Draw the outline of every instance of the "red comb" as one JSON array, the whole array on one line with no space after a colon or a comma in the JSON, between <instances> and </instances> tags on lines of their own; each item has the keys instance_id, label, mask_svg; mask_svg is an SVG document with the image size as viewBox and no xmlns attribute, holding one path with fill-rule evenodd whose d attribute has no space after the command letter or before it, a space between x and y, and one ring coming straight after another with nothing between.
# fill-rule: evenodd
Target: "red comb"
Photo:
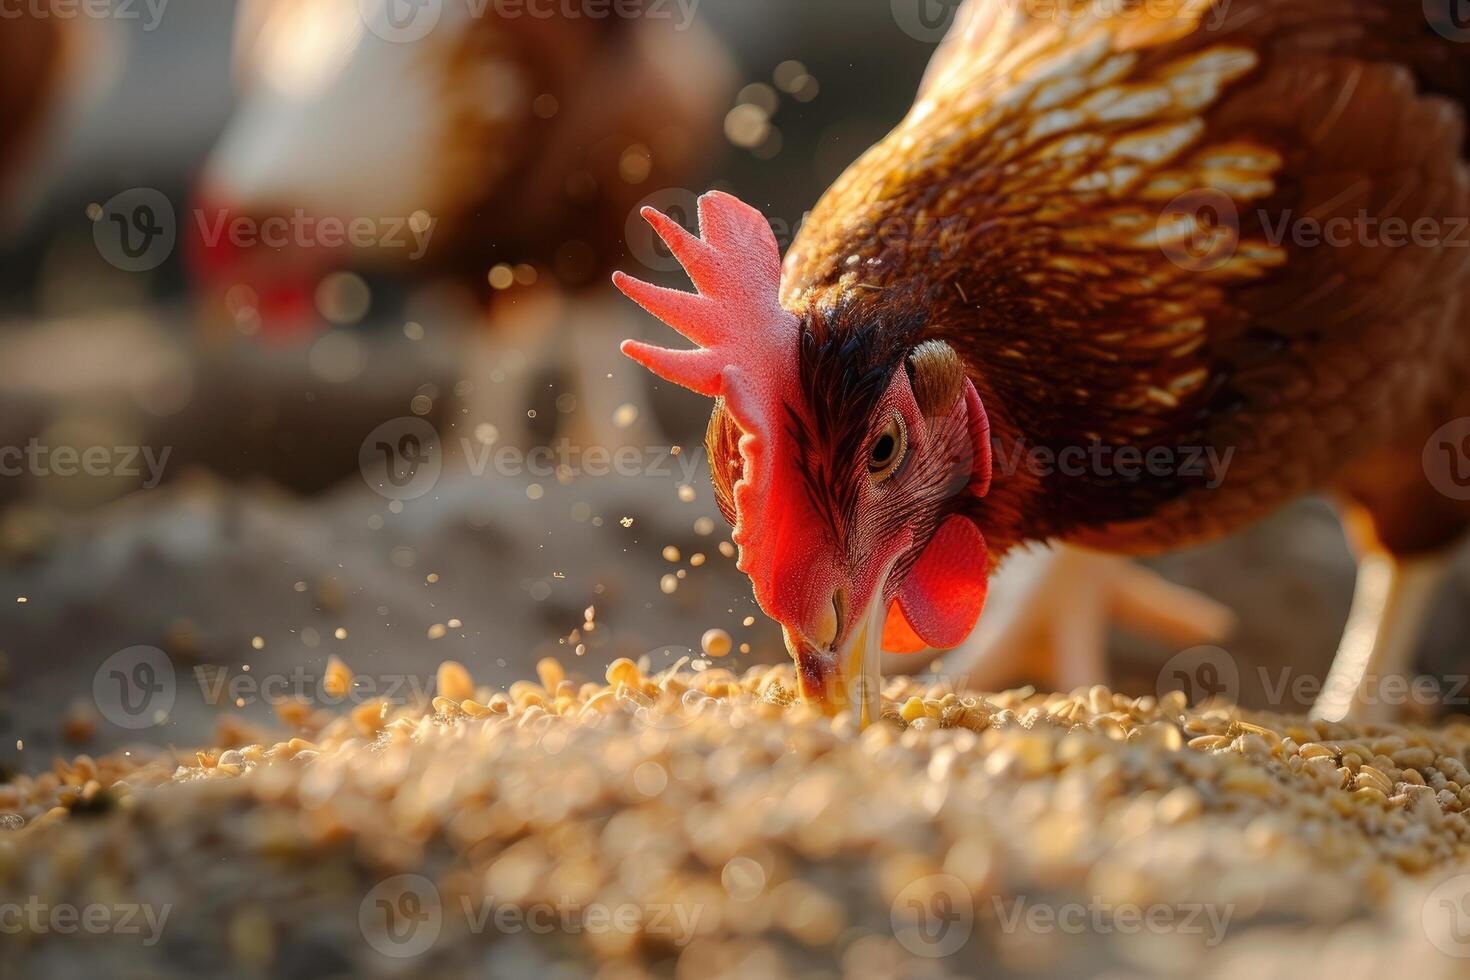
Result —
<instances>
[{"instance_id":1,"label":"red comb","mask_svg":"<svg viewBox=\"0 0 1470 980\"><path fill-rule=\"evenodd\" d=\"M779 302L780 256L773 232L761 213L728 194L712 192L699 199L700 239L672 219L649 207L641 212L685 269L699 293L689 293L655 286L618 272L612 277L619 290L699 346L692 350L674 350L631 340L623 342L621 351L667 380L711 397L724 397L737 423L747 432L760 433L772 398L794 381L799 323Z\"/></svg>"},{"instance_id":2,"label":"red comb","mask_svg":"<svg viewBox=\"0 0 1470 980\"><path fill-rule=\"evenodd\" d=\"M781 258L774 234L761 213L728 194L711 191L699 200L700 237L695 237L675 221L649 207L641 213L681 263L698 291L691 293L658 287L616 272L613 283L630 298L699 346L679 351L630 340L623 342L621 351L665 379L711 397L724 397L729 413L743 433L739 446L745 468L734 493L737 516L734 540L741 550L740 568L752 578L764 606L772 588L772 563L779 547L763 547L757 537L789 534L775 514L770 488L776 481L774 470L789 464L789 454L780 452L776 444L783 438L780 424L788 393L797 406L799 320L779 304Z\"/></svg>"}]
</instances>

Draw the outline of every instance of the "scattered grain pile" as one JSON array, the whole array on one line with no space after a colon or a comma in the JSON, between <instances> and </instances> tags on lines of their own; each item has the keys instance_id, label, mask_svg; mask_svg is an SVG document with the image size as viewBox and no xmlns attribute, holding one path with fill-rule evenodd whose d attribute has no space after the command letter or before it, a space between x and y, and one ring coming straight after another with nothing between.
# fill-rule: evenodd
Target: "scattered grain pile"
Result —
<instances>
[{"instance_id":1,"label":"scattered grain pile","mask_svg":"<svg viewBox=\"0 0 1470 980\"><path fill-rule=\"evenodd\" d=\"M319 711L283 711L299 729L284 738L177 756L79 759L1 787L0 834L0 893L39 907L142 904L159 928L69 935L42 912L6 934L6 965L24 975L89 963L110 975L186 976L222 960L238 975L534 975L557 968L604 977L821 976L1032 975L1374 976L1412 958L1417 976L1461 976L1470 947L1457 919L1470 879L1454 877L1470 854L1470 727L1360 729L1220 707L1187 710L1181 697L1131 699L1099 688L1067 695L950 693L901 677L887 683L882 722L859 734L846 716L830 721L795 701L790 668L663 670L618 660L601 683L578 683L549 661L506 693L479 687L460 665L445 665L433 705L416 708L370 702L336 718Z\"/></svg>"}]
</instances>

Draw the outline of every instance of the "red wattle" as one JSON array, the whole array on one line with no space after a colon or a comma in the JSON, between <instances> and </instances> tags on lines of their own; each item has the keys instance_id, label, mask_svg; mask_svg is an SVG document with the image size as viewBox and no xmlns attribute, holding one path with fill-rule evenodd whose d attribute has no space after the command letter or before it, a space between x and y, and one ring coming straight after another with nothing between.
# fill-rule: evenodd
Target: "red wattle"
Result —
<instances>
[{"instance_id":1,"label":"red wattle","mask_svg":"<svg viewBox=\"0 0 1470 980\"><path fill-rule=\"evenodd\" d=\"M984 606L988 585L988 547L978 528L967 518L957 516L948 518L933 537L902 586L884 627L883 648L892 652L909 653L928 648L949 649L959 645L973 629Z\"/></svg>"}]
</instances>

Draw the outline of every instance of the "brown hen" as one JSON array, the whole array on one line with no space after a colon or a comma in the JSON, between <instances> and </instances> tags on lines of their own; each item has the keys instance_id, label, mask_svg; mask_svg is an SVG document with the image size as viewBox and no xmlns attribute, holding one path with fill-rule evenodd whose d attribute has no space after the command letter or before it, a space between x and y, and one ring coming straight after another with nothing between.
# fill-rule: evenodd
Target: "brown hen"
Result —
<instances>
[{"instance_id":1,"label":"brown hen","mask_svg":"<svg viewBox=\"0 0 1470 980\"><path fill-rule=\"evenodd\" d=\"M1370 677L1402 669L1445 551L1470 525L1470 444L1470 359L1470 183L1464 114L1470 83L1470 31L1427 17L1421 4L1377 0L1237 0L1228 4L1176 3L1097 17L1095 3L970 1L932 63L913 109L892 134L862 157L823 197L784 262L782 305L798 313L850 304L891 319L899 310L923 317L922 337L946 340L960 355L990 414L997 476L976 514L994 559L1027 540L1050 539L1113 552L1150 553L1224 536L1308 491L1333 490L1349 502L1350 526L1365 562L1354 619L1319 711L1333 717L1371 706ZM1071 447L1087 447L1089 460L1117 460L1125 446L1161 461L1130 478L1111 465L1040 466ZM1184 472L1187 455L1207 449L1214 471Z\"/></svg>"}]
</instances>

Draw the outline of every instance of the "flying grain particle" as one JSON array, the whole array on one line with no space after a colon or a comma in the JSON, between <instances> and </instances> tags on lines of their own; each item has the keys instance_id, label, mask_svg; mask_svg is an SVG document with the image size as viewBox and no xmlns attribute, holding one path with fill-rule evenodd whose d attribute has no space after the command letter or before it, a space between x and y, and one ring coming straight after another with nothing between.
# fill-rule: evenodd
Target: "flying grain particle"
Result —
<instances>
[{"instance_id":1,"label":"flying grain particle","mask_svg":"<svg viewBox=\"0 0 1470 980\"><path fill-rule=\"evenodd\" d=\"M343 627L338 627L334 633L335 638L339 640L345 640L348 636L348 631Z\"/></svg>"},{"instance_id":2,"label":"flying grain particle","mask_svg":"<svg viewBox=\"0 0 1470 980\"><path fill-rule=\"evenodd\" d=\"M540 500L544 495L544 488L539 483L533 483L528 485L525 492L527 497L532 500Z\"/></svg>"},{"instance_id":3,"label":"flying grain particle","mask_svg":"<svg viewBox=\"0 0 1470 980\"><path fill-rule=\"evenodd\" d=\"M750 644L748 643L742 642L739 647L740 654L749 654L751 650Z\"/></svg>"},{"instance_id":4,"label":"flying grain particle","mask_svg":"<svg viewBox=\"0 0 1470 980\"><path fill-rule=\"evenodd\" d=\"M743 619L742 624L743 626L748 627L753 626L756 620L754 616L747 616Z\"/></svg>"},{"instance_id":5,"label":"flying grain particle","mask_svg":"<svg viewBox=\"0 0 1470 980\"><path fill-rule=\"evenodd\" d=\"M496 442L499 436L498 429L492 423L485 422L477 425L474 435L477 441L484 445L488 446Z\"/></svg>"},{"instance_id":6,"label":"flying grain particle","mask_svg":"<svg viewBox=\"0 0 1470 980\"><path fill-rule=\"evenodd\" d=\"M293 584L293 590L299 593L303 593L307 591L307 583L303 581L298 581Z\"/></svg>"},{"instance_id":7,"label":"flying grain particle","mask_svg":"<svg viewBox=\"0 0 1470 980\"><path fill-rule=\"evenodd\" d=\"M681 557L680 549L672 545L668 545L663 548L662 552L662 556L667 562L675 563L679 561Z\"/></svg>"},{"instance_id":8,"label":"flying grain particle","mask_svg":"<svg viewBox=\"0 0 1470 980\"><path fill-rule=\"evenodd\" d=\"M700 567L706 562L706 556L702 553L694 553L690 558L689 562L692 567Z\"/></svg>"},{"instance_id":9,"label":"flying grain particle","mask_svg":"<svg viewBox=\"0 0 1470 980\"><path fill-rule=\"evenodd\" d=\"M329 657L323 680L323 690L329 697L336 698L345 697L351 690L353 683L353 675L351 670L342 659L334 654Z\"/></svg>"},{"instance_id":10,"label":"flying grain particle","mask_svg":"<svg viewBox=\"0 0 1470 980\"><path fill-rule=\"evenodd\" d=\"M265 641L263 637L257 635L251 639L251 645L254 650L262 650L265 646Z\"/></svg>"},{"instance_id":11,"label":"flying grain particle","mask_svg":"<svg viewBox=\"0 0 1470 980\"><path fill-rule=\"evenodd\" d=\"M714 521L705 515L696 519L693 526L695 533L701 536L706 536L712 533L714 529Z\"/></svg>"},{"instance_id":12,"label":"flying grain particle","mask_svg":"<svg viewBox=\"0 0 1470 980\"><path fill-rule=\"evenodd\" d=\"M681 502L690 503L695 501L696 497L696 492L692 485L686 484L679 484L677 492L678 498Z\"/></svg>"},{"instance_id":13,"label":"flying grain particle","mask_svg":"<svg viewBox=\"0 0 1470 980\"><path fill-rule=\"evenodd\" d=\"M436 583L440 580L440 576L436 573L429 573L426 577L426 582L430 584Z\"/></svg>"},{"instance_id":14,"label":"flying grain particle","mask_svg":"<svg viewBox=\"0 0 1470 980\"><path fill-rule=\"evenodd\" d=\"M613 414L612 419L614 426L619 429L626 429L632 426L637 420L639 414L637 406L631 403L624 403L616 408Z\"/></svg>"},{"instance_id":15,"label":"flying grain particle","mask_svg":"<svg viewBox=\"0 0 1470 980\"><path fill-rule=\"evenodd\" d=\"M728 541L721 541L717 547L722 556L729 558L734 558L736 553L734 545Z\"/></svg>"},{"instance_id":16,"label":"flying grain particle","mask_svg":"<svg viewBox=\"0 0 1470 980\"><path fill-rule=\"evenodd\" d=\"M446 634L446 625L441 623L437 623L430 626L427 632L427 637L432 640L437 640L443 638Z\"/></svg>"},{"instance_id":17,"label":"flying grain particle","mask_svg":"<svg viewBox=\"0 0 1470 980\"><path fill-rule=\"evenodd\" d=\"M16 600L17 603L23 604L28 602L28 598L24 596L19 596Z\"/></svg>"},{"instance_id":18,"label":"flying grain particle","mask_svg":"<svg viewBox=\"0 0 1470 980\"><path fill-rule=\"evenodd\" d=\"M715 628L706 631L701 638L701 647L708 656L715 658L721 658L729 654L734 644L729 633L723 629Z\"/></svg>"},{"instance_id":19,"label":"flying grain particle","mask_svg":"<svg viewBox=\"0 0 1470 980\"><path fill-rule=\"evenodd\" d=\"M457 618L452 618L447 621L448 628L453 629L457 629L461 628L463 624L461 620Z\"/></svg>"},{"instance_id":20,"label":"flying grain particle","mask_svg":"<svg viewBox=\"0 0 1470 980\"><path fill-rule=\"evenodd\" d=\"M619 519L620 525L625 528L631 528L634 523L634 519L631 517L623 517Z\"/></svg>"},{"instance_id":21,"label":"flying grain particle","mask_svg":"<svg viewBox=\"0 0 1470 980\"><path fill-rule=\"evenodd\" d=\"M671 574L665 574L660 581L660 587L662 592L666 594L672 594L678 589L678 580L676 576Z\"/></svg>"},{"instance_id":22,"label":"flying grain particle","mask_svg":"<svg viewBox=\"0 0 1470 980\"><path fill-rule=\"evenodd\" d=\"M595 619L595 605L588 605L584 611L584 620L590 623Z\"/></svg>"}]
</instances>

